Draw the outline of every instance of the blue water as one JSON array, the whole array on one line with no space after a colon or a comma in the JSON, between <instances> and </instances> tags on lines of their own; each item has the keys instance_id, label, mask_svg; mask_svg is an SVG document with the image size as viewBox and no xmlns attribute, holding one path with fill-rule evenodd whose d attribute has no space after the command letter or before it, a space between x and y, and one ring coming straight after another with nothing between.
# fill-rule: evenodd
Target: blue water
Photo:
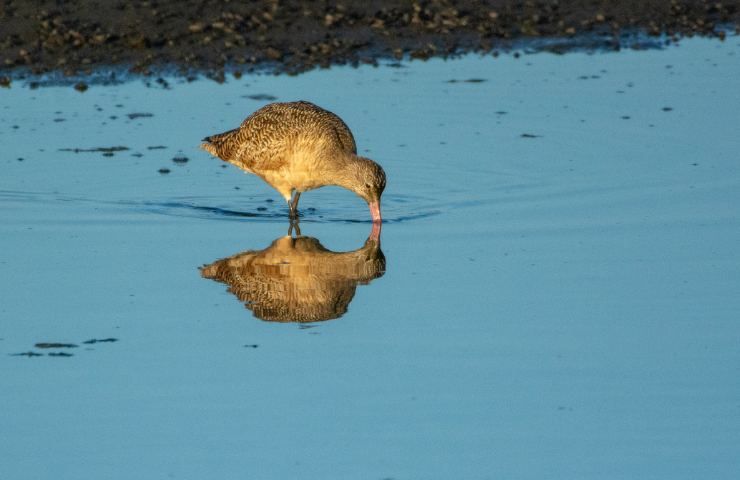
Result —
<instances>
[{"instance_id":1,"label":"blue water","mask_svg":"<svg viewBox=\"0 0 740 480\"><path fill-rule=\"evenodd\" d=\"M69 87L0 89L0 479L248 478L253 479L541 479L546 478L735 479L740 475L740 239L739 38L724 41L693 39L660 51L466 58L407 63L401 68L334 68L296 76L254 76L226 82L173 83L173 89L148 88L141 82L92 87L82 94ZM344 316L310 325L261 321L222 284L201 277L199 267L247 250L264 250L288 233L287 207L269 186L196 150L202 136L232 128L264 102L243 97L257 94L312 101L339 114L354 131L360 152L382 163L390 180L383 198L385 274L357 288ZM372 231L366 205L350 192L328 188L302 195L301 231L335 253L360 249ZM128 146L110 157L59 149ZM36 349L37 342L74 343L78 348ZM190 158L183 166L171 162L179 154ZM143 112L154 115L130 120L126 114Z\"/></svg>"}]
</instances>

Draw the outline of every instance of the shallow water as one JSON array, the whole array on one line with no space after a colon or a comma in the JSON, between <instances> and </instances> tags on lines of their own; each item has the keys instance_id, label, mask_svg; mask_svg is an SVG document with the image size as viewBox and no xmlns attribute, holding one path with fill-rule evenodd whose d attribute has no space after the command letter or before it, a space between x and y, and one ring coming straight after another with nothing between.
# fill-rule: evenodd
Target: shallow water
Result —
<instances>
[{"instance_id":1,"label":"shallow water","mask_svg":"<svg viewBox=\"0 0 740 480\"><path fill-rule=\"evenodd\" d=\"M211 82L173 83L173 89L148 88L140 82L93 88L82 94L68 87L0 90L0 390L0 478L355 478L359 479L610 478L736 478L740 471L740 323L740 241L739 38L723 42L694 39L662 51L462 59L405 64L402 68L331 69L294 77L255 76L219 85ZM361 153L379 161L388 173L382 236L385 272L358 284L343 316L313 324L260 321L224 284L201 277L199 267L247 251L263 251L287 235L287 208L271 188L196 149L200 137L233 127L266 101L247 97L261 94L312 101L340 114L354 131ZM301 233L334 253L361 249L372 232L366 205L350 192L328 188L302 195ZM112 154L60 150L126 146ZM77 347L39 348L39 342L73 344Z\"/></svg>"}]
</instances>

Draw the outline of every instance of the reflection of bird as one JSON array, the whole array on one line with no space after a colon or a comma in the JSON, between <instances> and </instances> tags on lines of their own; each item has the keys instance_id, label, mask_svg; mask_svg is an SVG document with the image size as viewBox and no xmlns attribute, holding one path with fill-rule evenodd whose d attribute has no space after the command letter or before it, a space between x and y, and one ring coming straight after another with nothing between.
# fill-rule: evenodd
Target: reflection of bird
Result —
<instances>
[{"instance_id":1,"label":"reflection of bird","mask_svg":"<svg viewBox=\"0 0 740 480\"><path fill-rule=\"evenodd\" d=\"M380 198L385 186L385 173L378 164L369 159L358 156L353 135L345 123L336 115L311 103L302 101L298 102L268 104L247 117L238 128L205 138L200 147L221 159L260 177L278 191L288 201L291 217L296 217L298 200L302 192L328 185L336 185L353 191L367 202L374 222L381 222Z\"/></svg>"},{"instance_id":2,"label":"reflection of bird","mask_svg":"<svg viewBox=\"0 0 740 480\"><path fill-rule=\"evenodd\" d=\"M379 231L375 229L362 248L348 252L332 252L323 247L318 239L302 236L295 238L288 236L276 239L268 248L259 251L249 250L202 267L201 276L228 284L230 292L239 298L260 319L279 322L314 322L338 318L346 312L358 284L366 284L385 273L385 258L380 248Z\"/></svg>"}]
</instances>

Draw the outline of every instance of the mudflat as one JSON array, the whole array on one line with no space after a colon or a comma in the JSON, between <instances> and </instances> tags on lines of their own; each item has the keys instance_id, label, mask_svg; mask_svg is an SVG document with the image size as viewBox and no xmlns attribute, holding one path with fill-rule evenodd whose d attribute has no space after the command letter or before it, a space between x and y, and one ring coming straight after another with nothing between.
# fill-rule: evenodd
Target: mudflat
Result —
<instances>
[{"instance_id":1,"label":"mudflat","mask_svg":"<svg viewBox=\"0 0 740 480\"><path fill-rule=\"evenodd\" d=\"M289 0L266 0L247 2L185 0L181 1L115 1L75 0L66 2L9 0L0 5L0 83L7 87L13 77L57 71L69 75L84 75L100 67L125 67L136 73L148 74L165 69L206 74L218 80L228 72L250 71L257 68L277 72L298 73L321 65L373 63L382 58L445 56L473 51L492 52L508 48L513 40L529 38L589 36L603 47L618 48L624 43L624 32L638 32L672 39L695 34L724 37L726 30L740 26L740 1L648 0L599 1L595 0L487 0L430 1L411 2L399 0L326 2Z\"/></svg>"}]
</instances>

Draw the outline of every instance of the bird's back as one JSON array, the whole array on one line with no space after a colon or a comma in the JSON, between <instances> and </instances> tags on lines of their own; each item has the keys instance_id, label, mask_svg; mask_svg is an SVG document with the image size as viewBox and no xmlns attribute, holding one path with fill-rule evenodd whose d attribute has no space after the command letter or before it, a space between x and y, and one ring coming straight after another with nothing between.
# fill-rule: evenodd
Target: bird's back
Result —
<instances>
[{"instance_id":1,"label":"bird's back","mask_svg":"<svg viewBox=\"0 0 740 480\"><path fill-rule=\"evenodd\" d=\"M237 129L206 138L204 148L221 158L253 172L279 169L296 154L302 152L312 155L331 154L335 152L356 153L356 146L352 133L344 122L336 115L309 102L293 102L268 104L247 117Z\"/></svg>"}]
</instances>

